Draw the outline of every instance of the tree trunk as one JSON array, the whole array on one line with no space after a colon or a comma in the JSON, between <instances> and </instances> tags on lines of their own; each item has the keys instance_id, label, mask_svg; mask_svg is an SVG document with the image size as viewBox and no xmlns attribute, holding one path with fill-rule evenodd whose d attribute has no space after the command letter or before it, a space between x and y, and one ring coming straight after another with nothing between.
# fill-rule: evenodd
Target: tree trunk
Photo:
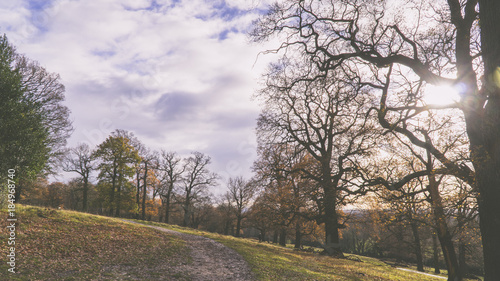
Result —
<instances>
[{"instance_id":1,"label":"tree trunk","mask_svg":"<svg viewBox=\"0 0 500 281\"><path fill-rule=\"evenodd\" d=\"M184 208L184 214L182 226L187 227L189 226L190 216L189 211L189 207L188 205L184 205L183 210Z\"/></svg>"},{"instance_id":2,"label":"tree trunk","mask_svg":"<svg viewBox=\"0 0 500 281\"><path fill-rule=\"evenodd\" d=\"M498 152L491 151L483 154L484 159L477 159L482 157L476 157L474 165L476 172L476 181L479 192L478 201L479 208L480 228L482 237L485 275L485 281L491 281L498 280L500 273L500 203L500 156ZM474 150L482 150L480 147ZM500 124L497 124L498 128L500 128ZM500 135L497 141L500 141ZM492 104L492 101L487 102ZM498 107L500 110L500 103Z\"/></svg>"},{"instance_id":3,"label":"tree trunk","mask_svg":"<svg viewBox=\"0 0 500 281\"><path fill-rule=\"evenodd\" d=\"M228 235L229 233L230 226L230 222L227 220L225 220L223 233L224 235Z\"/></svg>"},{"instance_id":4,"label":"tree trunk","mask_svg":"<svg viewBox=\"0 0 500 281\"><path fill-rule=\"evenodd\" d=\"M440 274L439 255L439 250L438 239L436 235L437 234L432 234L433 246L433 255L434 269L434 273L436 274Z\"/></svg>"},{"instance_id":5,"label":"tree trunk","mask_svg":"<svg viewBox=\"0 0 500 281\"><path fill-rule=\"evenodd\" d=\"M430 194L431 202L431 208L432 208L438 236L440 242L448 272L448 281L457 281L462 280L462 276L460 276L458 268L458 262L451 233L449 231L444 210L442 203L442 199L438 189L438 184L436 180L434 175L429 175L429 184L428 189ZM429 157L429 163L431 163L431 159Z\"/></svg>"},{"instance_id":6,"label":"tree trunk","mask_svg":"<svg viewBox=\"0 0 500 281\"><path fill-rule=\"evenodd\" d=\"M121 183L124 181L120 180L119 179L119 183L117 187L116 196L116 208L115 217L119 217L120 216L121 200Z\"/></svg>"},{"instance_id":7,"label":"tree trunk","mask_svg":"<svg viewBox=\"0 0 500 281\"><path fill-rule=\"evenodd\" d=\"M21 192L23 189L24 185L24 181L21 179L20 179L17 184L15 190L15 203L20 203L21 199L20 194L21 196Z\"/></svg>"},{"instance_id":8,"label":"tree trunk","mask_svg":"<svg viewBox=\"0 0 500 281\"><path fill-rule=\"evenodd\" d=\"M183 225L181 225L185 227L189 226L190 214L190 210L191 204L190 202L191 198L190 194L191 190L190 188L186 187L186 192L185 199L183 207L184 212Z\"/></svg>"},{"instance_id":9,"label":"tree trunk","mask_svg":"<svg viewBox=\"0 0 500 281\"><path fill-rule=\"evenodd\" d=\"M170 205L170 196L171 198L170 189L168 193L167 193L165 209L165 215L164 222L168 224L169 222Z\"/></svg>"},{"instance_id":10,"label":"tree trunk","mask_svg":"<svg viewBox=\"0 0 500 281\"><path fill-rule=\"evenodd\" d=\"M112 216L114 211L115 199L116 180L116 169L115 167L113 173L112 177L112 181L110 199L110 208L109 215Z\"/></svg>"},{"instance_id":11,"label":"tree trunk","mask_svg":"<svg viewBox=\"0 0 500 281\"><path fill-rule=\"evenodd\" d=\"M89 187L88 186L88 177L84 177L83 180L83 212L87 212L88 210L88 191Z\"/></svg>"},{"instance_id":12,"label":"tree trunk","mask_svg":"<svg viewBox=\"0 0 500 281\"><path fill-rule=\"evenodd\" d=\"M198 229L199 223L199 219L196 218L196 216L195 212L191 212L191 227L195 229Z\"/></svg>"},{"instance_id":13,"label":"tree trunk","mask_svg":"<svg viewBox=\"0 0 500 281\"><path fill-rule=\"evenodd\" d=\"M355 254L360 254L358 253L357 252L357 237L355 233L352 233L351 238L352 246L351 244L352 250L352 252Z\"/></svg>"},{"instance_id":14,"label":"tree trunk","mask_svg":"<svg viewBox=\"0 0 500 281\"><path fill-rule=\"evenodd\" d=\"M415 246L414 244L415 249L415 253L417 262L417 270L423 272L424 272L423 256L422 253L420 236L418 230L418 226L415 221L412 220L410 223L412 231L414 238Z\"/></svg>"},{"instance_id":15,"label":"tree trunk","mask_svg":"<svg viewBox=\"0 0 500 281\"><path fill-rule=\"evenodd\" d=\"M278 232L279 231L275 230L273 236L273 244L277 244L278 242Z\"/></svg>"},{"instance_id":16,"label":"tree trunk","mask_svg":"<svg viewBox=\"0 0 500 281\"><path fill-rule=\"evenodd\" d=\"M136 207L137 205L136 214L136 219L140 218L139 217L140 199L140 193L141 189L140 180L140 171L137 171L136 174Z\"/></svg>"},{"instance_id":17,"label":"tree trunk","mask_svg":"<svg viewBox=\"0 0 500 281\"><path fill-rule=\"evenodd\" d=\"M190 216L190 211L189 213L190 206L190 202L188 201L186 201L183 207L184 211L183 223L182 226L187 227L189 226Z\"/></svg>"},{"instance_id":18,"label":"tree trunk","mask_svg":"<svg viewBox=\"0 0 500 281\"><path fill-rule=\"evenodd\" d=\"M302 236L300 224L299 222L296 222L295 231L295 243L294 248L296 249L300 249L301 245L301 240Z\"/></svg>"},{"instance_id":19,"label":"tree trunk","mask_svg":"<svg viewBox=\"0 0 500 281\"><path fill-rule=\"evenodd\" d=\"M146 214L146 206L147 188L147 182L148 166L146 161L145 163L145 167L143 181L143 187L142 185L143 190L142 207L142 220L145 220Z\"/></svg>"},{"instance_id":20,"label":"tree trunk","mask_svg":"<svg viewBox=\"0 0 500 281\"><path fill-rule=\"evenodd\" d=\"M236 230L235 237L240 237L241 222L242 218L242 217L238 215L237 217L237 221Z\"/></svg>"},{"instance_id":21,"label":"tree trunk","mask_svg":"<svg viewBox=\"0 0 500 281\"><path fill-rule=\"evenodd\" d=\"M343 255L340 249L339 238L339 233L338 218L336 208L336 193L332 187L332 183L328 176L325 182L323 183L324 195L325 196L323 204L324 204L324 217L323 215L325 226L325 250L329 255L342 257Z\"/></svg>"},{"instance_id":22,"label":"tree trunk","mask_svg":"<svg viewBox=\"0 0 500 281\"><path fill-rule=\"evenodd\" d=\"M464 242L460 242L459 245L459 251L458 249L459 255L459 267L460 275L462 276L466 276L467 272L466 255L466 246Z\"/></svg>"},{"instance_id":23,"label":"tree trunk","mask_svg":"<svg viewBox=\"0 0 500 281\"><path fill-rule=\"evenodd\" d=\"M263 228L262 230L261 228L259 238L259 242L265 242L266 240L266 236L265 238L266 234L266 232Z\"/></svg>"},{"instance_id":24,"label":"tree trunk","mask_svg":"<svg viewBox=\"0 0 500 281\"><path fill-rule=\"evenodd\" d=\"M280 232L279 239L279 245L284 246L286 246L286 228L283 227Z\"/></svg>"},{"instance_id":25,"label":"tree trunk","mask_svg":"<svg viewBox=\"0 0 500 281\"><path fill-rule=\"evenodd\" d=\"M480 195L478 199L480 223L482 237L485 272L485 281L499 280L500 272L500 187L500 90L499 84L500 54L500 33L497 29L500 25L500 1L490 0L479 0L481 32L481 49L484 66L484 79L482 87L482 96L489 96L487 104L480 104L466 113L467 130L471 145L471 156L476 173L476 185Z\"/></svg>"}]
</instances>

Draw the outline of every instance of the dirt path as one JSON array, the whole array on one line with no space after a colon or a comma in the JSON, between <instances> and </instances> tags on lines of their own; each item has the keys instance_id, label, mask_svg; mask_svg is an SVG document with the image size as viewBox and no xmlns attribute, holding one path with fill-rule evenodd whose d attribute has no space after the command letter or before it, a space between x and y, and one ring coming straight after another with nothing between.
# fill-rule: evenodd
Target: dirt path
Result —
<instances>
[{"instance_id":1,"label":"dirt path","mask_svg":"<svg viewBox=\"0 0 500 281\"><path fill-rule=\"evenodd\" d=\"M222 281L226 280L245 281L255 280L248 265L242 257L235 251L211 239L199 236L182 233L164 228L153 226L147 226L167 233L175 235L186 241L186 244L189 249L192 262L187 261L183 263L174 270L189 276L190 280L197 281Z\"/></svg>"}]
</instances>

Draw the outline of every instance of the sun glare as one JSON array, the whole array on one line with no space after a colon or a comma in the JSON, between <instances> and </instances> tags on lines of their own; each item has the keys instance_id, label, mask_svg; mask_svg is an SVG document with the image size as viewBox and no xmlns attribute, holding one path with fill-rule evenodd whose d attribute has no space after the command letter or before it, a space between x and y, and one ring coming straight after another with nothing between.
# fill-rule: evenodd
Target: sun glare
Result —
<instances>
[{"instance_id":1,"label":"sun glare","mask_svg":"<svg viewBox=\"0 0 500 281\"><path fill-rule=\"evenodd\" d=\"M461 101L460 100L460 95L458 89L450 85L432 85L428 84L426 87L423 98L424 102L429 105L446 105Z\"/></svg>"}]
</instances>

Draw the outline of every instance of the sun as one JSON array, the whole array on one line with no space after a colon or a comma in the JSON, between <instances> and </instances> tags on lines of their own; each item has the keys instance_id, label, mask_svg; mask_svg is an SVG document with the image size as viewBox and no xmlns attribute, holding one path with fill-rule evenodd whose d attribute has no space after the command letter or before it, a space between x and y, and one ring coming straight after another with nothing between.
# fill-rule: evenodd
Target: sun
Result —
<instances>
[{"instance_id":1,"label":"sun","mask_svg":"<svg viewBox=\"0 0 500 281\"><path fill-rule=\"evenodd\" d=\"M428 105L447 105L459 102L461 98L458 90L456 87L449 85L435 85L427 84L424 93L423 97L423 101Z\"/></svg>"}]
</instances>

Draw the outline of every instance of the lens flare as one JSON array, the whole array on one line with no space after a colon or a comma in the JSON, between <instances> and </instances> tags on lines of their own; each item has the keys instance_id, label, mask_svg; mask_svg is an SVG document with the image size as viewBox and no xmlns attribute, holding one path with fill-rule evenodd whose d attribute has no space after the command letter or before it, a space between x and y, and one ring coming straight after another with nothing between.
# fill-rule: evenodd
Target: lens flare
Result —
<instances>
[{"instance_id":1,"label":"lens flare","mask_svg":"<svg viewBox=\"0 0 500 281\"><path fill-rule=\"evenodd\" d=\"M456 87L449 85L433 85L427 84L425 90L423 100L426 104L431 105L446 105L455 103L460 101L461 97L459 92L461 91Z\"/></svg>"}]
</instances>

